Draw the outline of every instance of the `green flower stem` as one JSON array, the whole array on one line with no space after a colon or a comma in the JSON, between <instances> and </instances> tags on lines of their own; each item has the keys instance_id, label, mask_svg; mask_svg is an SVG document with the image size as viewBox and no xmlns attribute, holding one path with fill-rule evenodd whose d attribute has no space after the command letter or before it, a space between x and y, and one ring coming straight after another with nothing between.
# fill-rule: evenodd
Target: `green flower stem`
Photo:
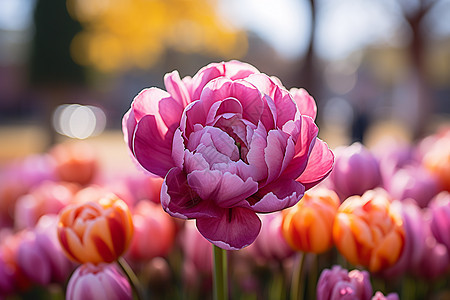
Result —
<instances>
[{"instance_id":1,"label":"green flower stem","mask_svg":"<svg viewBox=\"0 0 450 300\"><path fill-rule=\"evenodd\" d=\"M303 300L304 296L304 291L305 287L304 283L305 279L305 259L306 255L302 252L297 252L296 262L294 266L294 267L291 285L291 300Z\"/></svg>"},{"instance_id":2,"label":"green flower stem","mask_svg":"<svg viewBox=\"0 0 450 300\"><path fill-rule=\"evenodd\" d=\"M120 257L117 261L118 264L127 277L131 285L133 291L136 297L136 299L140 300L144 300L145 298L143 294L142 288L140 284L139 280L136 275L132 269L123 257Z\"/></svg>"},{"instance_id":3,"label":"green flower stem","mask_svg":"<svg viewBox=\"0 0 450 300\"><path fill-rule=\"evenodd\" d=\"M214 269L213 287L214 291L214 300L228 300L228 281L227 260L227 253L225 249L220 248L213 244Z\"/></svg>"}]
</instances>

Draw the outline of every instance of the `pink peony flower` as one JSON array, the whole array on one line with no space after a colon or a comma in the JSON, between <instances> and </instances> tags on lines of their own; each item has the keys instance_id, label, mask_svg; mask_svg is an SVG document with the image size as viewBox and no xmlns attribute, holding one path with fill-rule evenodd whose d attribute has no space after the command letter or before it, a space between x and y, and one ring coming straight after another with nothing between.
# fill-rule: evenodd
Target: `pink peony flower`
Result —
<instances>
[{"instance_id":1,"label":"pink peony flower","mask_svg":"<svg viewBox=\"0 0 450 300\"><path fill-rule=\"evenodd\" d=\"M293 89L290 94L278 80L261 73L251 65L236 61L211 64L201 69L194 77L181 80L177 71L167 74L164 79L167 92L157 88L145 89L135 97L130 109L123 118L124 137L138 163L147 171L165 178L162 186L161 201L164 210L172 216L184 219L196 219L196 225L201 234L212 243L225 249L240 249L252 243L260 231L261 222L257 214L277 211L291 206L298 202L305 190L319 183L331 171L334 156L325 143L317 138L318 129L314 122L316 108L313 98L304 90Z\"/></svg>"},{"instance_id":2,"label":"pink peony flower","mask_svg":"<svg viewBox=\"0 0 450 300\"><path fill-rule=\"evenodd\" d=\"M112 300L120 300L133 299L131 287L127 279L118 269L115 264L107 264L103 263L96 265L90 263L86 263L77 268L69 280L66 293L66 300L84 299L87 300L92 299L101 300L99 299Z\"/></svg>"}]
</instances>

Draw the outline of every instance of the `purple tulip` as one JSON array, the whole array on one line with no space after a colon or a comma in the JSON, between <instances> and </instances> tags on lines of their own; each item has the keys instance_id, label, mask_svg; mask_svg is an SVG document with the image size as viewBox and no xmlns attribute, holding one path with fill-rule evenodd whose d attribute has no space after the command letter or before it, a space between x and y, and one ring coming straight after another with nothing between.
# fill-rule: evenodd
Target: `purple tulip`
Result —
<instances>
[{"instance_id":1,"label":"purple tulip","mask_svg":"<svg viewBox=\"0 0 450 300\"><path fill-rule=\"evenodd\" d=\"M450 253L450 192L444 191L437 195L433 199L430 204L431 214L432 212L431 229L433 234L438 242L446 246L449 253Z\"/></svg>"},{"instance_id":2,"label":"purple tulip","mask_svg":"<svg viewBox=\"0 0 450 300\"><path fill-rule=\"evenodd\" d=\"M410 165L395 172L390 179L389 183L386 187L389 193L396 199L402 200L410 198L416 201L419 206L423 208L427 206L430 201L439 191L439 184L436 178L425 169L419 165L415 166Z\"/></svg>"},{"instance_id":3,"label":"purple tulip","mask_svg":"<svg viewBox=\"0 0 450 300\"><path fill-rule=\"evenodd\" d=\"M75 270L68 283L66 294L66 299L69 300L121 300L128 300L133 298L131 287L128 281L114 264L105 264L103 263L95 265L88 263L80 266Z\"/></svg>"},{"instance_id":4,"label":"purple tulip","mask_svg":"<svg viewBox=\"0 0 450 300\"><path fill-rule=\"evenodd\" d=\"M424 217L421 209L417 206L416 202L408 199L402 202L397 200L393 202L391 207L399 212L403 219L405 232L405 242L403 250L398 261L391 267L383 271L382 276L389 278L398 277L412 270L417 269L425 252L425 242L427 234Z\"/></svg>"},{"instance_id":5,"label":"purple tulip","mask_svg":"<svg viewBox=\"0 0 450 300\"><path fill-rule=\"evenodd\" d=\"M382 292L378 291L374 295L371 300L399 300L399 298L398 294L394 293L391 293L385 296L384 296Z\"/></svg>"},{"instance_id":6,"label":"purple tulip","mask_svg":"<svg viewBox=\"0 0 450 300\"><path fill-rule=\"evenodd\" d=\"M366 191L375 188L381 184L381 177L378 162L373 154L364 146L360 143L357 142L347 147L342 146L337 148L334 152L336 156L334 169L330 174L329 179L332 189L335 190L342 202L351 195L362 195Z\"/></svg>"},{"instance_id":7,"label":"purple tulip","mask_svg":"<svg viewBox=\"0 0 450 300\"><path fill-rule=\"evenodd\" d=\"M434 279L439 277L447 273L450 269L450 253L445 245L438 242L433 234L431 227L431 213L429 213L424 215L424 221L423 225L426 235L424 243L424 252L422 256L419 264L413 271L414 274L423 278L428 279Z\"/></svg>"},{"instance_id":8,"label":"purple tulip","mask_svg":"<svg viewBox=\"0 0 450 300\"><path fill-rule=\"evenodd\" d=\"M58 282L62 283L66 280L73 268L73 263L68 260L61 248L56 236L57 220L57 215L45 215L40 218L34 230L24 233L17 252L17 259L19 267L24 274L32 281L41 285L46 285L52 282Z\"/></svg>"},{"instance_id":9,"label":"purple tulip","mask_svg":"<svg viewBox=\"0 0 450 300\"><path fill-rule=\"evenodd\" d=\"M123 128L124 136L135 158L143 168L152 173L164 178L161 193L161 203L165 211L175 217L186 219L196 219L196 226L203 236L213 244L227 250L240 249L249 245L255 240L260 230L261 222L257 214L278 211L293 205L301 199L305 190L317 184L326 177L332 168L334 156L326 144L317 138L318 128L314 121L316 114L314 99L304 90L293 90L289 92L280 82L260 72L254 66L237 61L210 64L203 68L194 76L181 80L177 71L165 75L164 81L167 91L156 88L145 89L135 97L130 109L123 118Z\"/></svg>"},{"instance_id":10,"label":"purple tulip","mask_svg":"<svg viewBox=\"0 0 450 300\"><path fill-rule=\"evenodd\" d=\"M353 270L349 272L336 264L330 269L326 269L322 271L317 284L317 300L328 300L351 299L371 299L371 297L373 290L371 285L369 273L366 271Z\"/></svg>"}]
</instances>

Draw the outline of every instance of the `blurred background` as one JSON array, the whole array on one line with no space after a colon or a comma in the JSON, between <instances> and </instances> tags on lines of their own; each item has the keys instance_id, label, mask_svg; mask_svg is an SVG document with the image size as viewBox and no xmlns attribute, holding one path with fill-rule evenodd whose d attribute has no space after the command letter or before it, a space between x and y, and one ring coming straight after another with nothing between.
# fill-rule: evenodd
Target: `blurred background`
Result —
<instances>
[{"instance_id":1,"label":"blurred background","mask_svg":"<svg viewBox=\"0 0 450 300\"><path fill-rule=\"evenodd\" d=\"M287 88L304 87L317 100L320 135L332 147L357 141L370 144L374 137L388 133L402 139L416 140L450 121L450 0L221 0L0 0L0 164L32 153L43 152L56 143L69 139L84 139L95 145L104 160L128 161L121 131L121 119L136 94L145 87L163 87L163 74L177 69L182 77L194 75L198 69L209 63L237 59L253 64L262 72L279 77Z\"/></svg>"}]
</instances>

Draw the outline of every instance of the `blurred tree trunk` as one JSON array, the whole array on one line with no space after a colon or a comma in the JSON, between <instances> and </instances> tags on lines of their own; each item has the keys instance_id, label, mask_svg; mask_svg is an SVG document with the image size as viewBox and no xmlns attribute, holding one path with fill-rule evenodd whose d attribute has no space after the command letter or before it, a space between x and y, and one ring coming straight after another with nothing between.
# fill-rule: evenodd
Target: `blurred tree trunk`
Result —
<instances>
[{"instance_id":1,"label":"blurred tree trunk","mask_svg":"<svg viewBox=\"0 0 450 300\"><path fill-rule=\"evenodd\" d=\"M426 64L426 50L427 40L426 35L423 29L423 21L429 12L438 1L436 0L420 0L416 9L411 9L411 5L406 1L400 1L402 7L405 20L409 24L411 31L411 41L408 50L411 62L411 73L409 86L415 90L416 94L416 107L415 122L413 122L412 135L414 139L419 139L427 134L427 128L433 109L434 100L432 91L429 86Z\"/></svg>"},{"instance_id":2,"label":"blurred tree trunk","mask_svg":"<svg viewBox=\"0 0 450 300\"><path fill-rule=\"evenodd\" d=\"M81 25L71 18L66 8L66 0L38 0L35 7L34 16L35 33L33 39L30 60L30 83L38 92L37 100L42 102L42 124L48 135L48 146L54 145L56 138L56 133L52 126L52 113L58 105L75 100L70 97L71 92L85 82L85 78L84 69L73 61L70 55L70 44L75 34L81 30Z\"/></svg>"}]
</instances>

